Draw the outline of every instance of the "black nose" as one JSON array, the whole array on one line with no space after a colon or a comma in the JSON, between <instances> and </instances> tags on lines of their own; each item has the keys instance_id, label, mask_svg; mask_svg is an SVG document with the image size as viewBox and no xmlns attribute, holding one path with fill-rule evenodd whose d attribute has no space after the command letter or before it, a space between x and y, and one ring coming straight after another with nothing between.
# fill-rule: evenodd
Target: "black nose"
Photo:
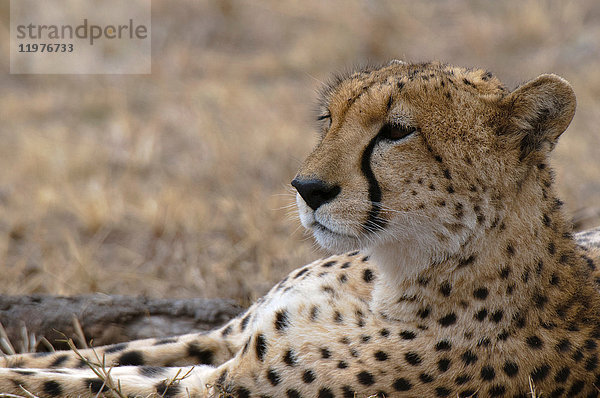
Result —
<instances>
[{"instance_id":1,"label":"black nose","mask_svg":"<svg viewBox=\"0 0 600 398\"><path fill-rule=\"evenodd\" d=\"M335 198L342 189L337 185L330 185L323 181L318 179L303 179L297 177L290 183L298 192L310 208L316 210L323 204Z\"/></svg>"}]
</instances>

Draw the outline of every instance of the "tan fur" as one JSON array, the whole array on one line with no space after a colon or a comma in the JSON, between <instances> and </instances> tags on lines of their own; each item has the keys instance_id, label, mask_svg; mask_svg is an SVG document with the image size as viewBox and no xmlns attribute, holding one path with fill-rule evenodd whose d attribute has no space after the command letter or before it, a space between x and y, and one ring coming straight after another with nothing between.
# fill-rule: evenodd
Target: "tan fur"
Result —
<instances>
[{"instance_id":1,"label":"tan fur","mask_svg":"<svg viewBox=\"0 0 600 398\"><path fill-rule=\"evenodd\" d=\"M326 87L322 96L322 140L305 162L293 184L299 189L298 204L301 221L322 245L334 251L358 250L352 253L323 259L293 272L239 318L208 334L182 336L165 341L149 340L98 348L126 395L273 397L335 397L400 396L455 397L480 396L527 397L531 378L543 397L577 396L597 397L599 380L600 298L597 287L600 252L600 228L574 237L554 195L547 156L574 116L575 97L569 84L558 76L543 75L509 93L489 72L434 63L413 65L394 61L384 67L357 72ZM103 385L72 353L6 357L0 370L0 392L20 394L20 386L42 397L94 395ZM177 374L179 366L194 366L185 379L169 383ZM81 352L92 359L92 351Z\"/></svg>"}]
</instances>

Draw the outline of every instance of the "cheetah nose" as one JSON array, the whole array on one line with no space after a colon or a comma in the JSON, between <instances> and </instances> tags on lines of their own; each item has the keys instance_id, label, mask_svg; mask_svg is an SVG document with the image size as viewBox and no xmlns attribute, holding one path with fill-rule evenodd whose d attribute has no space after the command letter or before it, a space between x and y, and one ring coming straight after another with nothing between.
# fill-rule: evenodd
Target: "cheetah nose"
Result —
<instances>
[{"instance_id":1,"label":"cheetah nose","mask_svg":"<svg viewBox=\"0 0 600 398\"><path fill-rule=\"evenodd\" d=\"M294 187L310 208L316 211L320 206L334 199L338 195L341 190L340 186L336 185L331 185L319 179L304 179L297 177L290 183Z\"/></svg>"}]
</instances>

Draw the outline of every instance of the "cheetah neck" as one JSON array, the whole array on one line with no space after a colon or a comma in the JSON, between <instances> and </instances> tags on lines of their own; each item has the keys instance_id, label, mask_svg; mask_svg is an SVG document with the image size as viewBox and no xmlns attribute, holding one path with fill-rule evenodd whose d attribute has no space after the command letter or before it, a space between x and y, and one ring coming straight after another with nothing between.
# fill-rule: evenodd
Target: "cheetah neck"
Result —
<instances>
[{"instance_id":1,"label":"cheetah neck","mask_svg":"<svg viewBox=\"0 0 600 398\"><path fill-rule=\"evenodd\" d=\"M504 218L494 226L490 226L463 245L460 251L439 262L432 262L425 247L415 242L401 247L390 245L372 250L371 259L378 267L381 276L373 292L372 308L374 312L387 319L413 323L422 327L433 324L437 327L454 319L447 314L468 314L468 319L459 318L457 322L473 323L473 317L480 322L481 328L489 333L513 329L517 320L523 321L524 314L542 326L552 321L558 310L565 324L581 316L581 311L589 309L587 303L599 301L590 297L598 294L589 281L590 269L571 236L570 227L560 209L560 201L552 197L549 187L533 184L529 187L522 187L520 196L506 206ZM565 291L572 296L571 307L564 307ZM536 206L523 206L533 202Z\"/></svg>"}]
</instances>

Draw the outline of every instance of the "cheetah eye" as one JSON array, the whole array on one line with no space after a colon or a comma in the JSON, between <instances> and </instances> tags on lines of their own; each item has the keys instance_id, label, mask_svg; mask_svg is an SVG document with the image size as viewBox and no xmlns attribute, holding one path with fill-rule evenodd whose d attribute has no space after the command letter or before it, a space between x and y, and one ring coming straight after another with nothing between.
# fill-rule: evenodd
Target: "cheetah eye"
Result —
<instances>
[{"instance_id":1,"label":"cheetah eye","mask_svg":"<svg viewBox=\"0 0 600 398\"><path fill-rule=\"evenodd\" d=\"M418 131L419 130L415 127L396 124L386 123L381 129L378 134L381 138L386 139L390 141L397 141L406 137Z\"/></svg>"},{"instance_id":2,"label":"cheetah eye","mask_svg":"<svg viewBox=\"0 0 600 398\"><path fill-rule=\"evenodd\" d=\"M316 118L319 122L325 120L327 120L327 128L328 130L331 126L332 122L332 118L330 113L325 113L327 114L320 115Z\"/></svg>"}]
</instances>

